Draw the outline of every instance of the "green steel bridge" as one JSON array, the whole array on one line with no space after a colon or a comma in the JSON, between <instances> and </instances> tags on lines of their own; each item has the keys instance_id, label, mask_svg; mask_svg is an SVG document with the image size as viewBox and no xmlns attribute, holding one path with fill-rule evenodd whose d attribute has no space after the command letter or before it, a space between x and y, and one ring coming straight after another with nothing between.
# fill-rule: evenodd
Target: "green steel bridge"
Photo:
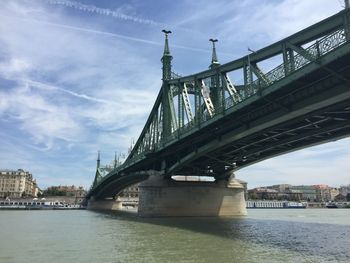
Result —
<instances>
[{"instance_id":1,"label":"green steel bridge","mask_svg":"<svg viewBox=\"0 0 350 263\"><path fill-rule=\"evenodd\" d=\"M234 171L272 157L326 142L333 141L350 135L350 7L289 37L239 59L222 65L218 62L215 46L216 40L211 39L213 45L212 62L209 69L189 76L180 76L172 72L171 65L172 58L168 42L169 31L165 31L165 47L162 59L163 69L163 83L154 105L140 136L124 163L111 169L103 176L99 161L95 178L87 197L97 199L114 198L116 194L129 185L145 180L150 174L155 173L165 177L176 175L187 175L210 176L218 179L227 177L228 171ZM262 64L279 61L279 65L268 72L264 72ZM238 79L245 80L239 84Z\"/></svg>"}]
</instances>

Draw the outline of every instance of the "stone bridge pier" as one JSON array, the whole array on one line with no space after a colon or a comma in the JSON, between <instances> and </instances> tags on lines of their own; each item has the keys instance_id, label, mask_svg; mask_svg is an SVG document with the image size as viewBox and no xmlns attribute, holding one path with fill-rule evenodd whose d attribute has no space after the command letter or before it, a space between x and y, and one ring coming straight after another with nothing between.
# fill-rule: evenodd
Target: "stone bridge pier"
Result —
<instances>
[{"instance_id":1,"label":"stone bridge pier","mask_svg":"<svg viewBox=\"0 0 350 263\"><path fill-rule=\"evenodd\" d=\"M165 179L161 176L154 175L149 177L149 179L141 183L139 187L140 191L139 200L138 214L143 217L163 217L186 216L242 216L247 215L245 199L245 188L246 182L237 180L232 173L228 180L222 179L211 182L176 181L169 179Z\"/></svg>"},{"instance_id":2,"label":"stone bridge pier","mask_svg":"<svg viewBox=\"0 0 350 263\"><path fill-rule=\"evenodd\" d=\"M122 208L122 202L118 200L113 199L101 200L96 200L93 198L92 198L88 201L87 205L87 209L92 210L121 210Z\"/></svg>"}]
</instances>

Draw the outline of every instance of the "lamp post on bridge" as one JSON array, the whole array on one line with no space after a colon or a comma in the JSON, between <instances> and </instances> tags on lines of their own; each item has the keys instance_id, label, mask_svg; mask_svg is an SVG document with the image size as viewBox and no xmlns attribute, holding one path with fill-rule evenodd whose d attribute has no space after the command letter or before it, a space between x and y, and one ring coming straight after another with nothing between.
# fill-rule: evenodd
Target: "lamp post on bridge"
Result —
<instances>
[{"instance_id":1,"label":"lamp post on bridge","mask_svg":"<svg viewBox=\"0 0 350 263\"><path fill-rule=\"evenodd\" d=\"M164 50L163 55L161 59L162 65L162 79L163 83L162 88L163 92L162 97L162 106L163 114L162 123L163 135L162 133L163 138L161 139L166 139L170 136L171 132L172 115L171 112L171 103L169 100L169 88L168 81L171 80L171 76L172 72L171 67L172 55L171 57L168 41L168 35L173 32L163 29L162 31L165 35L165 39Z\"/></svg>"},{"instance_id":2,"label":"lamp post on bridge","mask_svg":"<svg viewBox=\"0 0 350 263\"><path fill-rule=\"evenodd\" d=\"M209 41L212 42L212 58L210 68L213 68L219 65L219 63L217 57L215 43L219 41L216 39L210 38Z\"/></svg>"},{"instance_id":3,"label":"lamp post on bridge","mask_svg":"<svg viewBox=\"0 0 350 263\"><path fill-rule=\"evenodd\" d=\"M245 79L244 83L248 88L248 85L250 89L252 92L253 86L252 88L253 77L252 68L251 70L252 65L251 64L250 53L248 53L247 58L247 65L245 66L244 79ZM253 54L257 52L248 47L247 50Z\"/></svg>"},{"instance_id":4,"label":"lamp post on bridge","mask_svg":"<svg viewBox=\"0 0 350 263\"><path fill-rule=\"evenodd\" d=\"M215 110L217 111L221 108L223 97L223 92L220 88L220 78L219 74L217 74L211 77L210 94ZM212 56L211 63L209 67L211 70L220 66L220 64L218 60L216 51L216 47L215 43L218 42L218 39L210 38L209 41L212 42Z\"/></svg>"},{"instance_id":5,"label":"lamp post on bridge","mask_svg":"<svg viewBox=\"0 0 350 263\"><path fill-rule=\"evenodd\" d=\"M165 35L165 41L163 57L162 57L161 61L163 65L163 81L170 80L171 78L171 67L172 55L171 57L168 41L168 35L172 33L170 30L165 30L163 29L162 31Z\"/></svg>"}]
</instances>

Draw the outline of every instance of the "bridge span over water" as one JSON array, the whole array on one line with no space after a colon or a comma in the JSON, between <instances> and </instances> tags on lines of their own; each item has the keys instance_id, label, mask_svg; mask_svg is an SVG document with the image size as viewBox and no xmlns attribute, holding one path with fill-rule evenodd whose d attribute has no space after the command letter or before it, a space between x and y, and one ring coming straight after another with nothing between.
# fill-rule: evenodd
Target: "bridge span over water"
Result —
<instances>
[{"instance_id":1,"label":"bridge span over water","mask_svg":"<svg viewBox=\"0 0 350 263\"><path fill-rule=\"evenodd\" d=\"M176 175L188 175L211 176L217 179L226 179L234 171L266 159L300 149L350 136L350 8L340 12L276 43L236 60L221 65L217 59L215 43L213 39L212 61L208 70L187 76L180 76L172 72L171 63L172 59L168 42L169 31L165 31L165 46L162 59L163 69L163 83L151 112L138 140L124 163L102 177L98 168L92 187L87 196L96 200L111 198L127 186L147 179L150 174L157 174L167 178ZM278 65L269 71L265 71L263 65L270 64ZM237 81L243 79L242 84Z\"/></svg>"}]
</instances>

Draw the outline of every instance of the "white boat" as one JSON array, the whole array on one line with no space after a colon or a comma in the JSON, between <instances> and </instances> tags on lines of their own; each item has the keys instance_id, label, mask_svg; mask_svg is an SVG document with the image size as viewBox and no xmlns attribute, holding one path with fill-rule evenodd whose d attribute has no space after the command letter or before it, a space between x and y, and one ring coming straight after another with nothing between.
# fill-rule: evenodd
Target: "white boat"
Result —
<instances>
[{"instance_id":1,"label":"white boat","mask_svg":"<svg viewBox=\"0 0 350 263\"><path fill-rule=\"evenodd\" d=\"M259 200L249 200L247 201L246 202L246 206L247 208L270 209L276 209L276 208L280 209L301 208L305 208L307 207L307 203L299 202L279 201Z\"/></svg>"}]
</instances>

